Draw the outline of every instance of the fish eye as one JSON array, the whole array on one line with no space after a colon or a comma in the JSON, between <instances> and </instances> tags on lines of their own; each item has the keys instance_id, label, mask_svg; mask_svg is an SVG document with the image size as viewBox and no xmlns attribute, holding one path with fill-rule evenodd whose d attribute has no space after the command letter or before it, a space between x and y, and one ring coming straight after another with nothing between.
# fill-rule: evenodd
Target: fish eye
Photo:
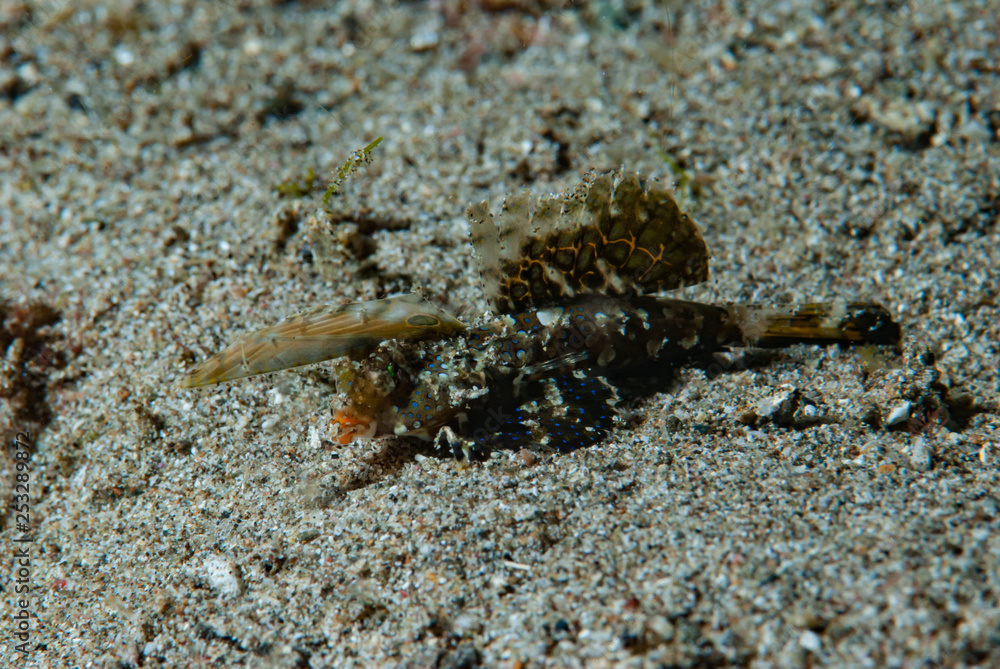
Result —
<instances>
[{"instance_id":1,"label":"fish eye","mask_svg":"<svg viewBox=\"0 0 1000 669\"><path fill-rule=\"evenodd\" d=\"M436 327L440 325L440 321L438 318L428 315L422 314L419 314L408 317L406 320L407 325L415 327Z\"/></svg>"}]
</instances>

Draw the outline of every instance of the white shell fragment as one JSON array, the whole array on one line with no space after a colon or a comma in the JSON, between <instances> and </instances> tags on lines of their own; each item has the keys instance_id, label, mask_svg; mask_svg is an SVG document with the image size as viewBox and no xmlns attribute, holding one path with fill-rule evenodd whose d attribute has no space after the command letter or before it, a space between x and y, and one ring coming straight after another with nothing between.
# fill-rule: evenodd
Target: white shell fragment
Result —
<instances>
[{"instance_id":1,"label":"white shell fragment","mask_svg":"<svg viewBox=\"0 0 1000 669\"><path fill-rule=\"evenodd\" d=\"M789 384L784 384L775 392L762 399L758 405L757 413L760 418L778 423L790 421L798 401L798 389Z\"/></svg>"},{"instance_id":2,"label":"white shell fragment","mask_svg":"<svg viewBox=\"0 0 1000 669\"><path fill-rule=\"evenodd\" d=\"M892 427L900 424L910 419L911 413L912 402L908 401L904 401L894 406L889 412L884 422L886 427Z\"/></svg>"},{"instance_id":3,"label":"white shell fragment","mask_svg":"<svg viewBox=\"0 0 1000 669\"><path fill-rule=\"evenodd\" d=\"M209 584L222 595L233 596L242 594L244 586L241 571L234 561L226 557L217 555L206 558L204 564L204 574Z\"/></svg>"},{"instance_id":4,"label":"white shell fragment","mask_svg":"<svg viewBox=\"0 0 1000 669\"><path fill-rule=\"evenodd\" d=\"M910 463L915 470L924 472L930 470L932 466L932 460L927 441L923 436L918 436L913 441L908 448Z\"/></svg>"},{"instance_id":5,"label":"white shell fragment","mask_svg":"<svg viewBox=\"0 0 1000 669\"><path fill-rule=\"evenodd\" d=\"M772 422L777 426L788 427L805 428L822 420L823 416L822 412L815 401L803 395L798 388L790 384L784 384L775 391L767 396L758 403L757 412L759 419Z\"/></svg>"}]
</instances>

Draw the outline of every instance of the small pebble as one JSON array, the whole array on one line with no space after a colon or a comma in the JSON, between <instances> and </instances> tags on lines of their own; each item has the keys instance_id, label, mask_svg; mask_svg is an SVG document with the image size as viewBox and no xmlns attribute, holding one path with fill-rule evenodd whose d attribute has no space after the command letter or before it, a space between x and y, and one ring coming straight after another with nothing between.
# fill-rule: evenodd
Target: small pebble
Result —
<instances>
[{"instance_id":1,"label":"small pebble","mask_svg":"<svg viewBox=\"0 0 1000 669\"><path fill-rule=\"evenodd\" d=\"M206 559L204 563L204 572L209 584L223 595L232 596L240 594L243 590L243 582L239 568L231 559L221 556L213 556Z\"/></svg>"},{"instance_id":2,"label":"small pebble","mask_svg":"<svg viewBox=\"0 0 1000 669\"><path fill-rule=\"evenodd\" d=\"M926 438L922 436L917 436L913 441L909 448L909 457L911 465L918 471L927 471L931 469L932 463L932 459Z\"/></svg>"},{"instance_id":3,"label":"small pebble","mask_svg":"<svg viewBox=\"0 0 1000 669\"><path fill-rule=\"evenodd\" d=\"M910 419L912 402L908 401L904 401L891 408L884 422L886 427L892 427L900 424Z\"/></svg>"},{"instance_id":4,"label":"small pebble","mask_svg":"<svg viewBox=\"0 0 1000 669\"><path fill-rule=\"evenodd\" d=\"M801 633L799 640L799 645L804 649L810 652L815 653L819 652L822 648L822 640L818 634L810 630L806 630Z\"/></svg>"}]
</instances>

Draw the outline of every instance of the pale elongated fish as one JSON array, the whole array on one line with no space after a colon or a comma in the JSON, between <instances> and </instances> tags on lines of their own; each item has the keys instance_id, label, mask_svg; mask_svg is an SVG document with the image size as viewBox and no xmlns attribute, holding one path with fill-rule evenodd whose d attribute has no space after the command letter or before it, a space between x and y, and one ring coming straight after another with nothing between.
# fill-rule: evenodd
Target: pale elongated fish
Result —
<instances>
[{"instance_id":1,"label":"pale elongated fish","mask_svg":"<svg viewBox=\"0 0 1000 669\"><path fill-rule=\"evenodd\" d=\"M393 339L402 341L461 332L465 327L462 322L415 294L365 302L352 303L339 307L324 305L298 313L276 324L244 335L223 351L215 355L183 378L179 387L190 388L211 385L242 378L320 362L352 354L358 355L368 353L384 340Z\"/></svg>"}]
</instances>

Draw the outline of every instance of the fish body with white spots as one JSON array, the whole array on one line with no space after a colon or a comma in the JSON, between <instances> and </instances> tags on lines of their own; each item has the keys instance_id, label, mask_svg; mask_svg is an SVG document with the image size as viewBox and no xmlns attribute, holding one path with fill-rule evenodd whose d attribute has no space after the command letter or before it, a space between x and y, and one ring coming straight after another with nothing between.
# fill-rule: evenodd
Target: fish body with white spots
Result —
<instances>
[{"instance_id":1,"label":"fish body with white spots","mask_svg":"<svg viewBox=\"0 0 1000 669\"><path fill-rule=\"evenodd\" d=\"M360 436L407 435L445 442L459 459L480 459L496 449L517 448L568 451L601 441L618 422L616 382L691 362L734 347L798 344L897 344L901 331L885 309L873 303L810 305L792 312L736 305L718 306L671 299L662 293L708 279L708 250L693 221L679 209L670 192L656 183L644 186L636 175L616 173L588 177L568 193L535 200L522 193L508 198L496 219L489 213L487 202L469 208L472 238L486 295L495 317L478 326L467 326L417 294L331 308L315 308L243 337L185 377L183 387L197 387L335 358L344 358L336 371L339 409L335 419L341 442Z\"/></svg>"}]
</instances>

